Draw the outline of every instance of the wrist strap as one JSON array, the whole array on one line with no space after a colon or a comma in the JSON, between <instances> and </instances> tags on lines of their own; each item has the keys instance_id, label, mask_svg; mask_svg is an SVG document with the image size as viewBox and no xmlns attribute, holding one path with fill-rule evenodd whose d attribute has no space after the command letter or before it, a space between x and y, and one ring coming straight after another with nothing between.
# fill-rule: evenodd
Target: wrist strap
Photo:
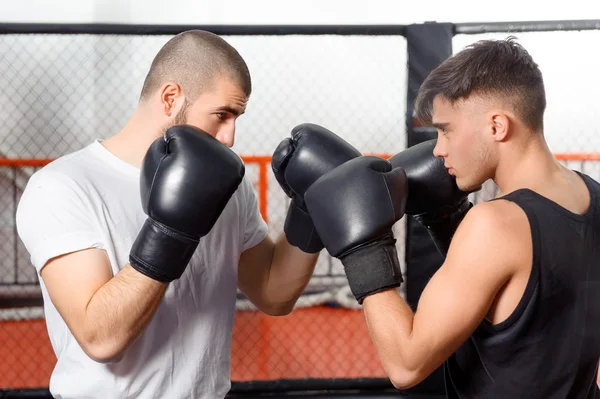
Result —
<instances>
[{"instance_id":1,"label":"wrist strap","mask_svg":"<svg viewBox=\"0 0 600 399\"><path fill-rule=\"evenodd\" d=\"M200 241L173 230L150 218L147 218L134 243L131 249L129 258L131 266L139 272L153 279L163 282L170 282L181 277Z\"/></svg>"},{"instance_id":2,"label":"wrist strap","mask_svg":"<svg viewBox=\"0 0 600 399\"><path fill-rule=\"evenodd\" d=\"M391 288L399 287L403 280L396 247L395 245L396 241L391 233L383 237L366 245L360 247L347 254L340 257L342 263L352 292L360 305L362 304L365 297Z\"/></svg>"}]
</instances>

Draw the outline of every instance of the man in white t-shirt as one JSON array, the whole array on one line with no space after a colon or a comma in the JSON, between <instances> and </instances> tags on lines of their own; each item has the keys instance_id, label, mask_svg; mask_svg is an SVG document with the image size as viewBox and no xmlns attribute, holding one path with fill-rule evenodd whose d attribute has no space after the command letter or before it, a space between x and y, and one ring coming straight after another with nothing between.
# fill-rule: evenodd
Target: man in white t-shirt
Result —
<instances>
[{"instance_id":1,"label":"man in white t-shirt","mask_svg":"<svg viewBox=\"0 0 600 399\"><path fill-rule=\"evenodd\" d=\"M223 398L229 390L231 337L237 288L260 310L271 315L288 315L309 281L322 246L302 202L303 187L342 161L360 154L332 133L313 125L300 126L275 150L273 172L291 200L284 232L275 242L268 235L252 185L245 176L242 161L228 147L233 146L236 118L243 114L252 88L247 65L237 51L217 35L202 31L189 31L172 37L157 54L145 79L138 107L122 130L106 140L97 140L80 150L57 159L31 177L17 209L17 230L40 277L47 328L58 361L50 379L50 391L55 398Z\"/></svg>"}]
</instances>

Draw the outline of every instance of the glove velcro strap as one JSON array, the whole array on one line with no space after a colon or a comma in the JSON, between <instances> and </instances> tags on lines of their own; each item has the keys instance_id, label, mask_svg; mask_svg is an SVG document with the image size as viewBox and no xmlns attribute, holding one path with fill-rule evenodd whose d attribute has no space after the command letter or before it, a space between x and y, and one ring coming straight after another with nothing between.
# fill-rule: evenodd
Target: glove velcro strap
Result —
<instances>
[{"instance_id":1,"label":"glove velcro strap","mask_svg":"<svg viewBox=\"0 0 600 399\"><path fill-rule=\"evenodd\" d=\"M395 243L396 241L390 234L384 238L370 243L359 248L345 255L339 257L344 267L347 278L352 292L359 304L362 304L365 297L391 288L399 287L403 281Z\"/></svg>"},{"instance_id":2,"label":"glove velcro strap","mask_svg":"<svg viewBox=\"0 0 600 399\"><path fill-rule=\"evenodd\" d=\"M307 253L316 253L321 251L324 247L316 231L310 215L298 206L293 199L288 209L284 226L284 232L289 243L294 246Z\"/></svg>"},{"instance_id":3,"label":"glove velcro strap","mask_svg":"<svg viewBox=\"0 0 600 399\"><path fill-rule=\"evenodd\" d=\"M467 213L474 205L466 199L456 206L443 208L434 214L421 214L414 217L426 228L436 247L441 254L445 257L449 248L453 235Z\"/></svg>"},{"instance_id":4,"label":"glove velcro strap","mask_svg":"<svg viewBox=\"0 0 600 399\"><path fill-rule=\"evenodd\" d=\"M163 282L170 282L181 277L200 241L187 235L173 230L158 222L148 218L139 233L131 249L129 258L131 266L139 272L153 279Z\"/></svg>"}]
</instances>

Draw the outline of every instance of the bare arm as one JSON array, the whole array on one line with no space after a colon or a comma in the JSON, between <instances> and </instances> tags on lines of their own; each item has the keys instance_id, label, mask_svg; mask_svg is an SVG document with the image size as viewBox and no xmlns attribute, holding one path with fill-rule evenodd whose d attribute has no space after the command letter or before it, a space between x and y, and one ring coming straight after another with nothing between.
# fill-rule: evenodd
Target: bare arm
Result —
<instances>
[{"instance_id":1,"label":"bare arm","mask_svg":"<svg viewBox=\"0 0 600 399\"><path fill-rule=\"evenodd\" d=\"M524 234L529 234L524 213L517 228L514 220L507 216L507 206L514 206L497 202L478 205L471 210L457 230L444 263L425 288L421 297L415 314L395 290L390 290L367 297L364 302L364 311L370 333L385 370L396 387L405 388L418 384L440 365L464 343L486 316L497 293L525 262L528 240L524 239Z\"/></svg>"},{"instance_id":2,"label":"bare arm","mask_svg":"<svg viewBox=\"0 0 600 399\"><path fill-rule=\"evenodd\" d=\"M272 315L284 315L290 313L311 278L319 254L308 254L289 244L283 233L275 243L268 235L261 243L247 250L241 256L238 271L238 287L257 308L265 313Z\"/></svg>"},{"instance_id":3,"label":"bare arm","mask_svg":"<svg viewBox=\"0 0 600 399\"><path fill-rule=\"evenodd\" d=\"M110 362L119 358L130 344L137 338L148 324L156 311L169 284L153 280L134 270L131 266L127 265L113 277L106 252L98 249L87 249L58 257L51 260L41 269L41 276L47 288L52 301L82 348L89 357L98 362Z\"/></svg>"}]
</instances>

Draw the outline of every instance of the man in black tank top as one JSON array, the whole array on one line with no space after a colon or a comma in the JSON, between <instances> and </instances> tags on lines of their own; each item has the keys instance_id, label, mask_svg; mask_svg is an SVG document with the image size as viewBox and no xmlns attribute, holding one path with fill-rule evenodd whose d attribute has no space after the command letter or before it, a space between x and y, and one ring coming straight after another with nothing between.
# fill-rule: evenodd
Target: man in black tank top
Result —
<instances>
[{"instance_id":1,"label":"man in black tank top","mask_svg":"<svg viewBox=\"0 0 600 399\"><path fill-rule=\"evenodd\" d=\"M438 128L438 138L428 151L395 156L391 163L406 169L409 181L407 213L416 216L428 229L446 260L423 291L416 312L409 307L373 259L362 266L362 285L357 283L357 264L348 276L351 287L364 288L361 299L372 340L390 379L397 388L407 388L417 384L443 364L448 398L600 398L597 383L600 354L600 185L587 175L567 169L557 162L544 139L543 124L546 101L542 74L528 52L512 38L478 42L446 60L428 76L420 89L416 104L417 116L424 124ZM470 207L458 206L454 198L445 212L433 214L414 211L419 203L430 203L432 197L445 196L436 167L464 193L474 192L491 178L501 193L493 200ZM428 166L423 168L412 168L416 161ZM438 159L438 167L425 158Z\"/></svg>"}]
</instances>

